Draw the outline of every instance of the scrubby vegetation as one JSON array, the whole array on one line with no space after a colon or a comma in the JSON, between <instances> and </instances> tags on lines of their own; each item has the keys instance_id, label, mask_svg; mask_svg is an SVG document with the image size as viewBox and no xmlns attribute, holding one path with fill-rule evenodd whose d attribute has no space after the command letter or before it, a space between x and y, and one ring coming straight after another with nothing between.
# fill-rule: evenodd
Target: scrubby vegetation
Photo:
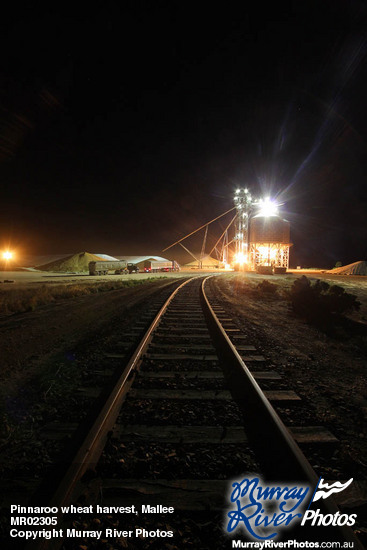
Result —
<instances>
[{"instance_id":1,"label":"scrubby vegetation","mask_svg":"<svg viewBox=\"0 0 367 550\"><path fill-rule=\"evenodd\" d=\"M274 296L276 295L278 290L278 286L275 284L268 281L264 279L264 280L257 285L257 290L260 295L264 294L268 296Z\"/></svg>"},{"instance_id":2,"label":"scrubby vegetation","mask_svg":"<svg viewBox=\"0 0 367 550\"><path fill-rule=\"evenodd\" d=\"M6 314L19 313L31 311L42 305L46 305L61 299L67 299L104 292L140 285L155 280L163 278L161 277L154 277L145 279L129 279L125 281L115 281L98 283L59 285L55 286L45 285L31 289L15 289L0 290L0 314Z\"/></svg>"},{"instance_id":3,"label":"scrubby vegetation","mask_svg":"<svg viewBox=\"0 0 367 550\"><path fill-rule=\"evenodd\" d=\"M271 282L265 279L258 283L248 279L244 280L238 279L237 278L234 289L234 293L238 295L247 295L252 298L269 301L267 300L275 298L280 299L282 292L278 293L279 285Z\"/></svg>"},{"instance_id":4,"label":"scrubby vegetation","mask_svg":"<svg viewBox=\"0 0 367 550\"><path fill-rule=\"evenodd\" d=\"M336 321L341 319L344 314L360 308L360 303L354 295L346 292L342 287L335 285L330 285L324 281L316 280L313 284L305 275L294 281L289 293L289 297L293 311L307 320L307 321L324 328Z\"/></svg>"}]
</instances>

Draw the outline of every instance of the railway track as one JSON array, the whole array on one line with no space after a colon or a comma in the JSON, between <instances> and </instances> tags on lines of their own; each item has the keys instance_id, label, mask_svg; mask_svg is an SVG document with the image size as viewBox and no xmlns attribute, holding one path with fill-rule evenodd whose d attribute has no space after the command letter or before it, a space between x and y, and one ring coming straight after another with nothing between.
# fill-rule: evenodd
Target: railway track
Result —
<instances>
[{"instance_id":1,"label":"railway track","mask_svg":"<svg viewBox=\"0 0 367 550\"><path fill-rule=\"evenodd\" d=\"M242 333L217 300L211 280L198 277L184 282L169 297L138 344L128 363L118 377L83 440L53 491L37 492L33 504L46 503L50 506L96 506L91 514L69 514L58 522L77 533L98 528L110 536L97 543L87 538L38 540L28 546L36 549L111 548L231 548L230 537L224 532L225 512L229 507L230 480L242 480L246 474L257 474L269 483L303 483L315 488L319 480L298 445L335 444L335 438L321 427L295 426L288 430L272 407L296 407L301 399L292 391L276 388L281 379L278 373L265 367L264 359ZM344 527L297 528L290 533L298 540L335 540L352 542L358 549L358 542L351 529ZM131 342L125 336L115 342L117 350L108 352L109 360L122 362ZM328 500L319 505L324 514L335 514L338 508ZM58 431L65 434L70 426L59 424ZM244 530L231 536L236 539L244 535ZM138 535L122 535L122 531L134 533L140 531ZM112 514L120 508L129 512Z\"/></svg>"}]
</instances>

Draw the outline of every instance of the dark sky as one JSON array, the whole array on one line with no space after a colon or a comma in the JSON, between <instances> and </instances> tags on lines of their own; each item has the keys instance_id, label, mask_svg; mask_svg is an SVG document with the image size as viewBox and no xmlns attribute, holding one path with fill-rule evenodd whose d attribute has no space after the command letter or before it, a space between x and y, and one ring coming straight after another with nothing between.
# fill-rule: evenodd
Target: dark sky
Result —
<instances>
[{"instance_id":1,"label":"dark sky","mask_svg":"<svg viewBox=\"0 0 367 550\"><path fill-rule=\"evenodd\" d=\"M291 223L291 264L332 267L336 261L347 263L367 257L367 4L359 0L244 2L125 1L121 2L101 2L81 8L49 3L40 10L31 6L3 17L0 112L0 247L10 244L20 255L77 252L84 251L117 254L159 253L168 245L233 206L233 192L238 187L249 187L255 196L271 195L283 203L282 213ZM208 246L213 245L230 218L225 218L211 229ZM185 244L198 251L203 234ZM162 255L181 258L180 247Z\"/></svg>"}]
</instances>

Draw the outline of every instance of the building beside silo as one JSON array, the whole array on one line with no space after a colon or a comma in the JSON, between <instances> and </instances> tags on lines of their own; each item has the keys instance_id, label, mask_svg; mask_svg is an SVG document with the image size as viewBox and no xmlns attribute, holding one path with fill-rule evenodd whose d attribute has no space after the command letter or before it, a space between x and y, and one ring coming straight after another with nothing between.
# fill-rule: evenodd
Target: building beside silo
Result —
<instances>
[{"instance_id":1,"label":"building beside silo","mask_svg":"<svg viewBox=\"0 0 367 550\"><path fill-rule=\"evenodd\" d=\"M264 215L260 213L252 217L249 224L249 262L253 269L257 270L260 267L270 267L276 270L283 271L289 267L289 250L292 244L290 241L290 223L286 220L277 215Z\"/></svg>"}]
</instances>

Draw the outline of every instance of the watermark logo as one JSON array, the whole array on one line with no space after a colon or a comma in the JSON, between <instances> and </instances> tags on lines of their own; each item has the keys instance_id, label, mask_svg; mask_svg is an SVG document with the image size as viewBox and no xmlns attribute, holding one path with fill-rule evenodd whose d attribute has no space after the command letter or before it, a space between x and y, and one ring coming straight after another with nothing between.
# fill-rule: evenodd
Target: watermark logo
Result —
<instances>
[{"instance_id":1,"label":"watermark logo","mask_svg":"<svg viewBox=\"0 0 367 550\"><path fill-rule=\"evenodd\" d=\"M353 482L353 477L344 483L336 482L329 484L320 477L319 481L316 487L308 508L303 517L301 522L301 526L307 525L307 523L313 527L344 526L348 526L350 527L354 525L358 514L341 514L339 511L333 514L323 514L320 509L312 510L309 509L313 503L321 499L327 499L333 494L342 492Z\"/></svg>"},{"instance_id":2,"label":"watermark logo","mask_svg":"<svg viewBox=\"0 0 367 550\"><path fill-rule=\"evenodd\" d=\"M293 527L298 524L302 527L306 525L319 527L336 526L351 526L355 524L357 514L342 514L338 512L331 514L322 514L319 508L310 510L311 504L320 500L329 498L332 494L344 491L352 482L353 478L344 483L338 482L328 484L321 476L311 497L312 488L306 485L287 485L283 484L273 485L264 484L261 478L257 476L252 478L248 477L232 483L229 498L231 507L227 514L226 531L230 533L242 528L250 538L256 541L265 541L273 539L278 536L283 529Z\"/></svg>"},{"instance_id":3,"label":"watermark logo","mask_svg":"<svg viewBox=\"0 0 367 550\"><path fill-rule=\"evenodd\" d=\"M295 522L299 522L303 515L303 510L306 503L306 498L309 493L309 487L304 485L299 486L277 485L263 485L261 477L245 478L240 481L233 481L230 498L233 508L228 513L227 531L230 533L242 526L253 540L267 540L275 538L283 528L288 527Z\"/></svg>"},{"instance_id":4,"label":"watermark logo","mask_svg":"<svg viewBox=\"0 0 367 550\"><path fill-rule=\"evenodd\" d=\"M338 481L331 484L326 483L323 478L320 478L312 499L310 503L315 502L320 499L326 499L334 493L338 493L343 491L353 482L353 477L346 482L344 484Z\"/></svg>"}]
</instances>

